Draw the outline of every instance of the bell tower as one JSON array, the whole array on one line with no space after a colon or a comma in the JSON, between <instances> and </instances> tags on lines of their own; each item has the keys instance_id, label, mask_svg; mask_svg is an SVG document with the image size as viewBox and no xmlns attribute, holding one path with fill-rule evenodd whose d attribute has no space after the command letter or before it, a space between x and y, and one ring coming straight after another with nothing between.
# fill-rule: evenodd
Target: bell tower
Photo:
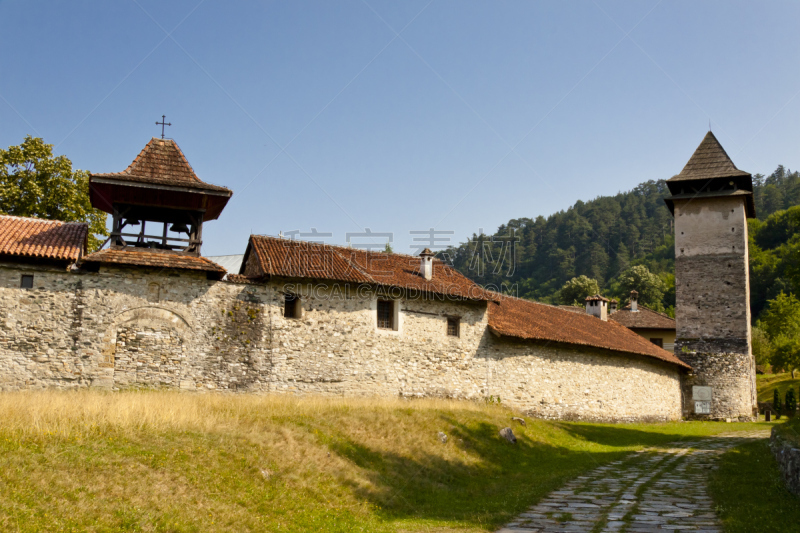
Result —
<instances>
[{"instance_id":1,"label":"bell tower","mask_svg":"<svg viewBox=\"0 0 800 533\"><path fill-rule=\"evenodd\" d=\"M202 243L202 224L207 221L217 219L233 193L229 189L203 182L197 176L174 140L153 137L125 171L116 173L92 174L90 178L90 198L92 206L113 215L112 230L108 241L110 250L149 251L200 257Z\"/></svg>"},{"instance_id":2,"label":"bell tower","mask_svg":"<svg viewBox=\"0 0 800 533\"><path fill-rule=\"evenodd\" d=\"M732 420L753 420L757 413L754 360L751 350L747 219L755 217L752 178L749 173L737 169L714 135L709 131L682 171L666 182L672 196L664 199L675 220L676 332L675 355L694 369L683 378L682 387L684 417L693 419Z\"/></svg>"}]
</instances>

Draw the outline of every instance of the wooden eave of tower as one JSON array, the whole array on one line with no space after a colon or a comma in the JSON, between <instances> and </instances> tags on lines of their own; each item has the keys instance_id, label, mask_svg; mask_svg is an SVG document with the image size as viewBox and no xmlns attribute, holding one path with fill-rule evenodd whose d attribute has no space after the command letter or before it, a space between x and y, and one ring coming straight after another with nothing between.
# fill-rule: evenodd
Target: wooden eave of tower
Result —
<instances>
[{"instance_id":1,"label":"wooden eave of tower","mask_svg":"<svg viewBox=\"0 0 800 533\"><path fill-rule=\"evenodd\" d=\"M753 194L752 177L750 173L738 169L732 161L713 133L709 131L691 157L681 172L666 182L671 193L670 197L664 199L670 211L674 215L674 201L718 197L741 196L744 201L747 218L756 218Z\"/></svg>"}]
</instances>

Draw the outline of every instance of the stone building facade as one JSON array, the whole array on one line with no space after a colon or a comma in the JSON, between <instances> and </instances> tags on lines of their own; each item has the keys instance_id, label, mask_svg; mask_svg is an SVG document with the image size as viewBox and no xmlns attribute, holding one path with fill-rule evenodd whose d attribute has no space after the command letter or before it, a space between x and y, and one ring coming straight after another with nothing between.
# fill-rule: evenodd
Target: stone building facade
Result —
<instances>
[{"instance_id":1,"label":"stone building facade","mask_svg":"<svg viewBox=\"0 0 800 533\"><path fill-rule=\"evenodd\" d=\"M703 419L730 419L751 420L757 415L757 400L755 380L755 364L751 347L747 218L755 216L751 175L736 168L713 134L709 132L681 173L667 181L672 196L666 200L675 218L676 334L675 355L694 368L683 380L684 416Z\"/></svg>"},{"instance_id":2,"label":"stone building facade","mask_svg":"<svg viewBox=\"0 0 800 533\"><path fill-rule=\"evenodd\" d=\"M195 391L232 391L369 396L492 398L540 417L608 421L671 420L680 417L680 367L668 361L636 354L545 340L529 340L494 334L489 326L491 306L503 305L481 301L449 301L434 297L397 298L401 325L397 331L376 328L376 303L388 293L377 288L303 280L273 280L262 283L208 280L202 273L180 272L170 276L161 271L138 268L102 267L99 272L66 271L6 263L0 266L0 390L94 387L116 390L132 388L177 388ZM285 295L299 294L304 316L297 318L284 317ZM449 316L459 316L459 336L447 336L446 321ZM34 275L33 288L19 289L21 275ZM547 308L545 312L568 313Z\"/></svg>"},{"instance_id":3,"label":"stone building facade","mask_svg":"<svg viewBox=\"0 0 800 533\"><path fill-rule=\"evenodd\" d=\"M192 250L174 250L166 239L153 243L124 234L134 221L119 209L118 244L86 256L86 226L0 216L0 340L0 390L91 387L112 390L136 388L167 388L199 392L214 391L352 396L444 397L497 400L539 417L604 421L676 420L681 416L681 380L689 366L616 322L486 291L428 253L420 257L372 252L258 236L251 237L240 272L222 279L225 270ZM168 172L184 163L169 160L170 146L160 145L159 185L178 188ZM191 233L189 246L200 247L202 210ZM153 217L170 218L162 208L136 211ZM137 160L147 162L149 155L143 152Z\"/></svg>"}]
</instances>

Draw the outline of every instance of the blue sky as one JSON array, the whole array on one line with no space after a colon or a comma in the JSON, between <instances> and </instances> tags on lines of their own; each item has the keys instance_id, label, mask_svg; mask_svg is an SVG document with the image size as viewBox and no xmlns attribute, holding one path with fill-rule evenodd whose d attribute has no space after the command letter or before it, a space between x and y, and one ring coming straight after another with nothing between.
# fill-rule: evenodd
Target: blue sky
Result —
<instances>
[{"instance_id":1,"label":"blue sky","mask_svg":"<svg viewBox=\"0 0 800 533\"><path fill-rule=\"evenodd\" d=\"M410 231L451 230L453 242L461 242L482 228L489 233L512 218L545 216L581 200L628 190L644 180L668 178L680 170L711 124L715 133L740 169L768 174L779 164L800 168L800 49L797 38L800 2L647 1L592 2L346 1L233 3L136 1L126 2L48 2L0 1L0 146L19 144L27 133L42 137L79 168L97 172L122 171L160 128L153 123L166 113L169 130L202 180L231 187L235 194L220 219L204 226L204 255L242 253L249 233L275 234L292 230L332 232L327 242L344 244L348 232L393 232L395 252L413 252Z\"/></svg>"}]
</instances>

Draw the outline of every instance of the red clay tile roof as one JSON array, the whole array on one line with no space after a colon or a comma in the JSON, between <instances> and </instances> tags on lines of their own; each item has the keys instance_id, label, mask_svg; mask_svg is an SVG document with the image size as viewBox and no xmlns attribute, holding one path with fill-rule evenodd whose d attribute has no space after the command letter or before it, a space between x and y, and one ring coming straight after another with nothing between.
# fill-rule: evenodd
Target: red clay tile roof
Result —
<instances>
[{"instance_id":1,"label":"red clay tile roof","mask_svg":"<svg viewBox=\"0 0 800 533\"><path fill-rule=\"evenodd\" d=\"M170 253L139 250L124 250L106 249L87 255L81 263L94 263L149 267L156 268L201 271L223 275L227 272L223 267L203 257Z\"/></svg>"},{"instance_id":2,"label":"red clay tile roof","mask_svg":"<svg viewBox=\"0 0 800 533\"><path fill-rule=\"evenodd\" d=\"M499 335L532 340L541 340L603 348L610 350L652 357L685 368L690 368L673 354L657 346L618 323L611 321L607 322L585 313L575 313L547 305L508 296L502 296L499 301L489 303L489 327Z\"/></svg>"},{"instance_id":3,"label":"red clay tile roof","mask_svg":"<svg viewBox=\"0 0 800 533\"><path fill-rule=\"evenodd\" d=\"M85 253L88 235L88 225L84 223L71 223L33 218L10 216L0 216L0 254L5 255L63 261L77 261Z\"/></svg>"},{"instance_id":4,"label":"red clay tile roof","mask_svg":"<svg viewBox=\"0 0 800 533\"><path fill-rule=\"evenodd\" d=\"M263 236L251 235L241 271L249 277L277 276L299 278L311 278L397 287L427 293L440 294L458 298L483 300L496 298L495 294L485 290L451 267L438 260L434 260L432 280L425 280L420 271L421 261L419 257L402 254L369 251L322 244ZM255 256L257 263L251 262L251 255Z\"/></svg>"},{"instance_id":5,"label":"red clay tile roof","mask_svg":"<svg viewBox=\"0 0 800 533\"><path fill-rule=\"evenodd\" d=\"M231 193L227 188L206 183L200 180L195 173L175 141L170 139L161 139L154 137L124 171L116 173L92 174L91 178L107 178L124 181L189 188L204 191Z\"/></svg>"},{"instance_id":6,"label":"red clay tile roof","mask_svg":"<svg viewBox=\"0 0 800 533\"><path fill-rule=\"evenodd\" d=\"M630 329L642 328L645 329L659 329L676 330L676 325L675 320L664 314L652 310L640 304L637 305L638 311L636 312L631 311L631 306L629 304L609 316L609 320L615 321Z\"/></svg>"}]
</instances>

